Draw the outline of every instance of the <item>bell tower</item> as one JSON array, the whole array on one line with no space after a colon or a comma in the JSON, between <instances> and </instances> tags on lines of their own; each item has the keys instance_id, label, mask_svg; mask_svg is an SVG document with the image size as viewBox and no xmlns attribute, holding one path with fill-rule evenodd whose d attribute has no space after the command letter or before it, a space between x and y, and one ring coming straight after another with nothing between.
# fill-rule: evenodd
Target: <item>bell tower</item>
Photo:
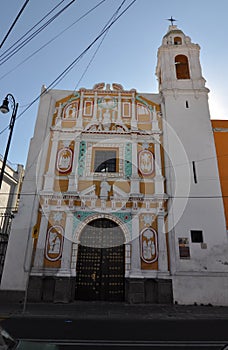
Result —
<instances>
[{"instance_id":1,"label":"bell tower","mask_svg":"<svg viewBox=\"0 0 228 350\"><path fill-rule=\"evenodd\" d=\"M170 89L193 90L202 90L205 92L210 92L205 87L205 80L202 75L202 73L199 56L200 48L198 44L192 44L190 37L186 36L183 32L174 25L170 25L167 34L163 38L162 45L158 51L158 57L157 74L159 81L159 85L160 91Z\"/></svg>"},{"instance_id":2,"label":"bell tower","mask_svg":"<svg viewBox=\"0 0 228 350\"><path fill-rule=\"evenodd\" d=\"M167 228L169 238L170 256L170 266L176 302L185 303L200 301L205 304L209 300L213 300L219 292L218 287L222 288L222 279L211 282L215 271L227 274L228 270L222 262L227 251L227 238L223 205L214 139L211 124L208 100L209 91L205 86L205 79L203 78L199 55L200 51L199 45L192 43L190 37L186 36L176 25L170 25L167 34L163 37L162 44L158 50L158 55L156 73L158 79L163 123L164 170L166 181L166 190L169 197L168 205Z\"/></svg>"}]
</instances>

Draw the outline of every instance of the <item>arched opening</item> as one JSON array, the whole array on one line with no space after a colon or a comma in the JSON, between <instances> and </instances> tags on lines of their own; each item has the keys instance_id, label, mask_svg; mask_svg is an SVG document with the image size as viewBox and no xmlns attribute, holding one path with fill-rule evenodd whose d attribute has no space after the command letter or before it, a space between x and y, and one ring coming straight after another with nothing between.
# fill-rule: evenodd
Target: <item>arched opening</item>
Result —
<instances>
[{"instance_id":1,"label":"arched opening","mask_svg":"<svg viewBox=\"0 0 228 350\"><path fill-rule=\"evenodd\" d=\"M182 38L180 37L174 37L174 45L181 45L182 43Z\"/></svg>"},{"instance_id":2,"label":"arched opening","mask_svg":"<svg viewBox=\"0 0 228 350\"><path fill-rule=\"evenodd\" d=\"M183 55L177 55L175 58L176 75L177 79L190 79L190 75L189 68L188 60L187 56Z\"/></svg>"},{"instance_id":3,"label":"arched opening","mask_svg":"<svg viewBox=\"0 0 228 350\"><path fill-rule=\"evenodd\" d=\"M125 265L125 248L124 243L125 239L122 229L114 221L104 218L99 218L88 223L83 229L80 235L80 243L78 246L78 255L76 269L76 299L81 300L95 300L118 301L124 301L124 287Z\"/></svg>"}]
</instances>

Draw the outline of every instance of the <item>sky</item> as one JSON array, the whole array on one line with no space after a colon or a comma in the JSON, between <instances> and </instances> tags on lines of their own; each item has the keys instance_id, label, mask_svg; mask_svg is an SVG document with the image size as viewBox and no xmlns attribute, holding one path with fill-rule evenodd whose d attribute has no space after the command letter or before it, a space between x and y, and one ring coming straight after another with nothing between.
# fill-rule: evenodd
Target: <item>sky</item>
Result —
<instances>
[{"instance_id":1,"label":"sky","mask_svg":"<svg viewBox=\"0 0 228 350\"><path fill-rule=\"evenodd\" d=\"M169 23L166 19L172 16L177 20L176 25L187 35L191 37L193 43L198 43L202 49L200 56L203 74L207 82L206 86L210 89L209 104L212 119L228 119L228 112L226 108L228 72L227 64L228 60L228 47L227 43L228 25L227 17L228 9L228 0L193 0L189 1L185 0L137 0L112 26L102 42L99 39L66 76L54 88L73 91L82 87L91 88L98 82L119 83L126 89L134 88L141 92L158 93L157 79L155 75L158 48L161 44L162 38L167 32ZM19 107L8 159L13 164L26 164L29 144L33 134L38 108L38 101L28 108L29 104L39 97L42 85L49 86L91 43L110 19L123 0L105 0L93 11L77 23L77 19L93 7L101 2L101 0L76 0L59 16L18 52L5 62L3 58L6 50L56 6L60 5L53 14L47 17L46 21L72 0L30 0L6 41L0 50L0 103L8 93L12 93ZM1 0L0 25L0 43L6 34L26 0ZM4 154L9 131L2 132L10 122L10 114L0 114L0 155ZM87 71L85 72L86 67L97 49L98 50ZM132 0L125 0L122 10L130 4ZM31 55L43 46L36 54Z\"/></svg>"}]
</instances>

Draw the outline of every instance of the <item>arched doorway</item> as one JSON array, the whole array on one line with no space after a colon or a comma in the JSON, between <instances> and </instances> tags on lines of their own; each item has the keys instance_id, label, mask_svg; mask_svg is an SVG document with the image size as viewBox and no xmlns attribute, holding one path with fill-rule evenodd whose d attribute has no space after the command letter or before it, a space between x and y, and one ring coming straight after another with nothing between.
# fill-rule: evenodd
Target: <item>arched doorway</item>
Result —
<instances>
[{"instance_id":1,"label":"arched doorway","mask_svg":"<svg viewBox=\"0 0 228 350\"><path fill-rule=\"evenodd\" d=\"M125 265L125 258L124 235L121 228L114 221L104 218L100 218L92 221L87 224L82 231L80 237L80 243L78 246L78 254L76 270L76 299L81 300L95 300L118 301L124 300L124 287Z\"/></svg>"}]
</instances>

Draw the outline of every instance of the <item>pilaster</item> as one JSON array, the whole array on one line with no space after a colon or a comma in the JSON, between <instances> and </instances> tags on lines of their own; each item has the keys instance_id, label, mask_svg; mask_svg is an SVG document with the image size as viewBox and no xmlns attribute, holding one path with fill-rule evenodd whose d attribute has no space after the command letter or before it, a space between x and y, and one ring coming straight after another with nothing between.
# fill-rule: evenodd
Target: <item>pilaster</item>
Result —
<instances>
[{"instance_id":1,"label":"pilaster","mask_svg":"<svg viewBox=\"0 0 228 350\"><path fill-rule=\"evenodd\" d=\"M135 92L133 92L132 95L132 105L131 103L132 111L131 127L131 129L137 129L136 111L135 106Z\"/></svg>"},{"instance_id":2,"label":"pilaster","mask_svg":"<svg viewBox=\"0 0 228 350\"><path fill-rule=\"evenodd\" d=\"M33 265L32 272L42 272L44 260L44 254L46 238L48 225L48 217L49 213L47 212L42 212L39 234L36 248L35 257Z\"/></svg>"},{"instance_id":3,"label":"pilaster","mask_svg":"<svg viewBox=\"0 0 228 350\"><path fill-rule=\"evenodd\" d=\"M72 242L73 222L73 214L70 212L68 212L67 215L65 228L64 241L62 253L61 266L60 270L58 272L58 276L70 276L71 274L71 266L72 246Z\"/></svg>"},{"instance_id":4,"label":"pilaster","mask_svg":"<svg viewBox=\"0 0 228 350\"><path fill-rule=\"evenodd\" d=\"M69 176L68 192L77 192L78 190L78 161L79 155L80 139L78 138L76 138L74 148L74 154L72 168L73 169L71 174Z\"/></svg>"},{"instance_id":5,"label":"pilaster","mask_svg":"<svg viewBox=\"0 0 228 350\"><path fill-rule=\"evenodd\" d=\"M82 129L83 127L83 105L84 93L81 89L80 94L80 102L79 111L77 123L77 128Z\"/></svg>"},{"instance_id":6,"label":"pilaster","mask_svg":"<svg viewBox=\"0 0 228 350\"><path fill-rule=\"evenodd\" d=\"M159 251L158 258L158 267L159 275L162 274L163 274L167 275L168 271L168 259L167 255L168 253L167 248L166 235L164 227L164 218L165 214L163 210L159 213L157 217L158 233L158 247Z\"/></svg>"},{"instance_id":7,"label":"pilaster","mask_svg":"<svg viewBox=\"0 0 228 350\"><path fill-rule=\"evenodd\" d=\"M55 175L55 171L56 157L58 148L59 134L58 132L55 132L52 138L52 144L50 158L48 169L47 173L44 175L45 179L43 191L53 191L54 179Z\"/></svg>"},{"instance_id":8,"label":"pilaster","mask_svg":"<svg viewBox=\"0 0 228 350\"><path fill-rule=\"evenodd\" d=\"M133 278L142 277L141 268L140 250L139 233L139 217L137 214L132 216L132 232L131 251L131 262L130 277Z\"/></svg>"},{"instance_id":9,"label":"pilaster","mask_svg":"<svg viewBox=\"0 0 228 350\"><path fill-rule=\"evenodd\" d=\"M137 194L136 195L140 194L139 180L138 171L138 155L137 142L137 138L135 137L133 137L132 142L132 167L131 186L130 191L131 195Z\"/></svg>"},{"instance_id":10,"label":"pilaster","mask_svg":"<svg viewBox=\"0 0 228 350\"><path fill-rule=\"evenodd\" d=\"M158 135L154 135L154 137L156 141L154 145L155 159L155 179L154 177L155 183L155 194L163 194L164 192L164 177L163 179L161 168L162 168L161 159L161 151L160 140L160 136Z\"/></svg>"}]
</instances>

